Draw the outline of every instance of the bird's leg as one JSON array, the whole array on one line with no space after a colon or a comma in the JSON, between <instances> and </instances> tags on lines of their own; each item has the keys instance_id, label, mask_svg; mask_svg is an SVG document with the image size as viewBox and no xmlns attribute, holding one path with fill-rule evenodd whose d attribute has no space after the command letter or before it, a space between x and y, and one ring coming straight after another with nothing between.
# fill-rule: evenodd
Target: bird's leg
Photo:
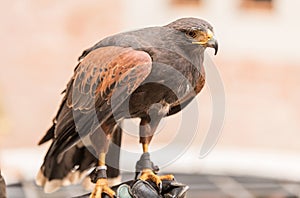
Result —
<instances>
[{"instance_id":1,"label":"bird's leg","mask_svg":"<svg viewBox=\"0 0 300 198\"><path fill-rule=\"evenodd\" d=\"M151 140L160 120L158 120L158 122L149 123L149 119L143 119L141 120L140 129L140 141L142 144L143 149L143 153L140 159L136 164L136 172L139 173L141 172L141 175L139 179L146 181L146 180L150 180L156 183L156 184L161 190L162 180L173 180L175 176L171 175L157 176L156 173L157 173L159 169L156 165L155 167L153 163L150 159L150 156L148 148Z\"/></svg>"},{"instance_id":2,"label":"bird's leg","mask_svg":"<svg viewBox=\"0 0 300 198\"><path fill-rule=\"evenodd\" d=\"M148 151L149 144L147 143L143 143L142 145L143 149L143 153L149 152Z\"/></svg>"},{"instance_id":3,"label":"bird's leg","mask_svg":"<svg viewBox=\"0 0 300 198\"><path fill-rule=\"evenodd\" d=\"M139 162L144 162L140 164L143 166L142 169L140 179L146 181L146 180L150 180L156 183L157 186L161 186L161 181L164 180L173 180L175 176L171 175L167 175L157 176L156 173L157 173L159 169L158 166L154 166L153 162L150 159L150 155L148 151L148 148L149 144L145 143L146 144L142 144L143 148L143 154Z\"/></svg>"},{"instance_id":4,"label":"bird's leg","mask_svg":"<svg viewBox=\"0 0 300 198\"><path fill-rule=\"evenodd\" d=\"M96 171L95 178L92 178L92 181L96 183L93 191L90 196L90 198L101 198L103 193L107 194L109 197L113 198L115 195L115 193L108 185L107 177L106 172L107 168L105 164L105 156L106 156L105 152L101 152L99 158L98 166L95 171Z\"/></svg>"},{"instance_id":5,"label":"bird's leg","mask_svg":"<svg viewBox=\"0 0 300 198\"><path fill-rule=\"evenodd\" d=\"M114 198L115 192L108 186L107 173L106 158L106 154L108 151L110 139L111 136L110 133L112 130L112 126L108 124L105 123L100 127L89 137L92 144L95 150L99 154L98 161L98 165L95 169L90 175L91 177L91 181L96 184L95 185L94 189L90 196L90 198L101 198L103 194L107 194L110 198Z\"/></svg>"}]
</instances>

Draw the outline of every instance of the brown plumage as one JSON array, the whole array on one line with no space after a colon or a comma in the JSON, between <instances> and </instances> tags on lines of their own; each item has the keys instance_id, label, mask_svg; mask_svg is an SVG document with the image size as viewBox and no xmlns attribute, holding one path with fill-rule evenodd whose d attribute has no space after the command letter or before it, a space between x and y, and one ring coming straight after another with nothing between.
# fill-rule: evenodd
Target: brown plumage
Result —
<instances>
[{"instance_id":1,"label":"brown plumage","mask_svg":"<svg viewBox=\"0 0 300 198\"><path fill-rule=\"evenodd\" d=\"M213 32L212 26L204 20L193 18L183 18L162 27L155 27L122 33L105 38L92 47L84 51L70 81L67 86L63 100L51 127L39 143L40 144L52 139L53 141L46 155L36 182L45 187L46 191L53 191L58 187L67 183L66 179L73 183L90 168L96 166L98 153L107 152L106 160L108 165L115 164L108 169L108 177L114 177L118 175L119 149L113 151L109 147L109 140L120 146L122 132L120 125L123 119L137 117L141 119L140 142L144 144L150 142L158 124L163 117L176 113L186 106L203 88L205 80L205 74L203 66L203 59L205 47L213 47L217 52L217 44L210 34ZM75 171L79 172L75 179L72 175ZM55 180L55 185L48 184Z\"/></svg>"}]
</instances>

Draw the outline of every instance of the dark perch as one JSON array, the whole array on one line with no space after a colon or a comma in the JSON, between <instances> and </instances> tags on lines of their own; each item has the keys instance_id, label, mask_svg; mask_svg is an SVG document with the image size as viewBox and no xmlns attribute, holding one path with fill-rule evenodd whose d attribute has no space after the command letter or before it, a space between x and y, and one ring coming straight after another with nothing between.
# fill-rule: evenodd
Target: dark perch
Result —
<instances>
[{"instance_id":1,"label":"dark perch","mask_svg":"<svg viewBox=\"0 0 300 198\"><path fill-rule=\"evenodd\" d=\"M179 198L185 198L186 196L187 190L190 188L186 185L181 183L179 183L175 180L164 180L163 179L161 188L159 190L158 188L154 182L150 181L145 181L138 179L139 180L134 180L128 181L118 185L112 187L112 191L113 189L116 193L116 196L120 198L131 198L136 197L140 198L144 197L159 198L172 198L170 197ZM72 198L89 198L90 194L90 193L81 196L75 197ZM102 196L104 198L109 198L109 196L103 193Z\"/></svg>"}]
</instances>

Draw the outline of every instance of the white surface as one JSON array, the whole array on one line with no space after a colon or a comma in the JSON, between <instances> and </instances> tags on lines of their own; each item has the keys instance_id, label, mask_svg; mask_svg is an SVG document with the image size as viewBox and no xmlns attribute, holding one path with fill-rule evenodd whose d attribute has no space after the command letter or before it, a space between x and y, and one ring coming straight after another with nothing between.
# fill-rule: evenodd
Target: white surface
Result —
<instances>
[{"instance_id":1,"label":"white surface","mask_svg":"<svg viewBox=\"0 0 300 198\"><path fill-rule=\"evenodd\" d=\"M227 175L239 175L258 176L262 177L284 179L296 181L300 181L300 155L298 154L260 150L247 150L217 149L213 150L208 156L203 159L199 159L199 151L195 149L189 149L186 153L173 163L167 167L163 167L160 171L177 173L178 172L187 173L203 173ZM12 183L18 181L19 179L28 180L33 180L42 162L45 152L45 147L33 149L29 148L10 150L1 150L0 155L1 167L2 173L8 183ZM136 162L130 162L122 159L122 164L126 164L134 168Z\"/></svg>"}]
</instances>

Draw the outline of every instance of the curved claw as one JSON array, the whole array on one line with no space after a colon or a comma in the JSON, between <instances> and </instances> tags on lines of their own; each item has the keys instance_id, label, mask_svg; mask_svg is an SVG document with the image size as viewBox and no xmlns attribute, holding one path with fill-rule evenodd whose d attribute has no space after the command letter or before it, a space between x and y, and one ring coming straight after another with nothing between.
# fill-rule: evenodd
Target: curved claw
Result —
<instances>
[{"instance_id":1,"label":"curved claw","mask_svg":"<svg viewBox=\"0 0 300 198\"><path fill-rule=\"evenodd\" d=\"M151 169L144 169L142 172L142 173L139 179L146 181L146 180L150 180L156 183L157 186L160 186L161 182L162 182L159 176L155 175Z\"/></svg>"},{"instance_id":2,"label":"curved claw","mask_svg":"<svg viewBox=\"0 0 300 198\"><path fill-rule=\"evenodd\" d=\"M162 180L174 180L174 176L172 175L165 175L159 176L155 174L154 173L151 169L144 169L141 174L140 178L139 179L146 181L146 180L150 180L156 183L156 184L159 188L160 190L162 186Z\"/></svg>"},{"instance_id":3,"label":"curved claw","mask_svg":"<svg viewBox=\"0 0 300 198\"><path fill-rule=\"evenodd\" d=\"M115 192L108 186L108 182L106 178L101 178L97 180L95 187L92 193L91 192L90 198L100 198L102 197L102 193L106 193L110 198L114 198L115 196Z\"/></svg>"}]
</instances>

